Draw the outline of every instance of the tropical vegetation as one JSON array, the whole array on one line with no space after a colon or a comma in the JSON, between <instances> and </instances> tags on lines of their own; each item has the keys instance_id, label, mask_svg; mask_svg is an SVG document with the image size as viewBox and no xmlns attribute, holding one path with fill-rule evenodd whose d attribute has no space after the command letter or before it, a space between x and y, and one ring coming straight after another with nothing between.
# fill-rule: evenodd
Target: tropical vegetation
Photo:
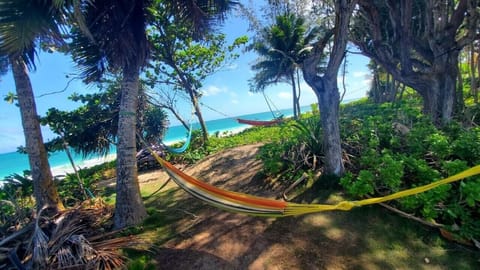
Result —
<instances>
[{"instance_id":1,"label":"tropical vegetation","mask_svg":"<svg viewBox=\"0 0 480 270\"><path fill-rule=\"evenodd\" d=\"M228 45L223 34L215 33L214 28L237 3L233 1L61 1L42 1L6 0L0 2L0 74L10 67L16 84L16 94L9 94L4 100L17 103L21 113L30 170L7 177L0 189L0 232L4 236L0 242L0 266L37 269L85 266L94 269L112 269L126 266L120 248L138 248L144 228L173 224L179 217L164 220L147 207L138 180L137 152L144 147L141 142L156 143L162 139L168 122L165 109L171 111L188 128L177 112L176 97L181 96L190 102L203 130L194 132L190 148L181 155L164 153L165 158L176 163L192 164L211 154L243 144L261 143L259 154L264 166L259 176L267 182L295 189L296 200L313 200L324 191L354 200L381 196L424 185L455 174L480 163L480 141L478 91L480 73L478 31L479 1L417 1L335 0L309 5L304 1L268 1L270 20L267 27L258 27L259 21L251 13L247 15L257 32L250 47L260 55L253 67L252 89L263 91L269 85L287 81L292 85L294 119L286 119L280 126L252 128L233 136L209 135L201 111L202 84L205 79L240 56L236 50L248 42L244 35ZM440 229L443 235L456 242L480 248L480 176L473 177L382 205L397 214L427 226ZM84 103L71 113L52 108L41 120L37 114L34 93L28 72L34 70L38 50L59 50L71 56L78 66L84 82L100 86L102 92L89 95L73 95L71 99ZM341 106L337 79L350 43L371 59L370 66L373 78L369 98ZM113 162L77 172L62 179L53 179L46 150L72 149L85 155L92 153L107 154L114 144L118 158ZM300 116L299 103L300 72L317 97L310 112ZM41 123L49 126L60 137L44 145L40 127ZM173 235L159 236L158 245ZM104 184L113 178L115 189ZM161 98L156 100L152 92L161 92ZM137 262L133 251L130 256Z\"/></svg>"}]
</instances>

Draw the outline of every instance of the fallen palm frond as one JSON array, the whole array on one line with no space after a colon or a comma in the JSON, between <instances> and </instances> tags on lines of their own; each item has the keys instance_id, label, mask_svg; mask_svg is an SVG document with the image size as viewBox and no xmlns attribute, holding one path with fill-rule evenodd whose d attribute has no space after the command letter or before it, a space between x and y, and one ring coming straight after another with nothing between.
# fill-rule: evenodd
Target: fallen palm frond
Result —
<instances>
[{"instance_id":1,"label":"fallen palm frond","mask_svg":"<svg viewBox=\"0 0 480 270\"><path fill-rule=\"evenodd\" d=\"M119 232L111 232L113 211L112 207L107 205L100 200L86 202L78 207L61 212L52 216L48 216L48 211L40 211L32 224L27 225L27 231L20 234L13 233L14 237L4 237L9 241L0 241L0 265L2 269L58 269L118 269L124 267L126 259L120 251L124 248L138 248L144 242L135 236L119 236Z\"/></svg>"}]
</instances>

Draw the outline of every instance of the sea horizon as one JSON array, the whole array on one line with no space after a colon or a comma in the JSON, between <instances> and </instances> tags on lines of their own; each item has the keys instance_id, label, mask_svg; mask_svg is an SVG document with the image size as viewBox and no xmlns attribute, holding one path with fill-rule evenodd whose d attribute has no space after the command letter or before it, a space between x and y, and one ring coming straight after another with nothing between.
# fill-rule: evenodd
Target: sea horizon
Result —
<instances>
[{"instance_id":1,"label":"sea horizon","mask_svg":"<svg viewBox=\"0 0 480 270\"><path fill-rule=\"evenodd\" d=\"M248 125L237 123L236 118L243 118L253 120L270 120L274 118L271 111L262 112L217 119L206 121L207 128L210 136L216 133L230 133L232 134L240 132L250 127ZM9 152L5 153L0 153L0 181L11 175L16 174L23 175L23 170L29 170L28 155L16 152ZM77 169L86 168L116 159L116 150L113 146L108 156L101 156L93 154L86 157L80 154L72 152L73 159ZM64 151L58 151L49 154L49 162L53 176L61 176L74 171L67 156ZM168 145L185 140L187 135L187 130L181 125L176 125L168 128L163 143ZM294 114L291 108L277 111L285 117L290 117ZM192 126L194 130L200 128L199 122L193 122ZM302 106L302 113L310 110L310 105Z\"/></svg>"}]
</instances>

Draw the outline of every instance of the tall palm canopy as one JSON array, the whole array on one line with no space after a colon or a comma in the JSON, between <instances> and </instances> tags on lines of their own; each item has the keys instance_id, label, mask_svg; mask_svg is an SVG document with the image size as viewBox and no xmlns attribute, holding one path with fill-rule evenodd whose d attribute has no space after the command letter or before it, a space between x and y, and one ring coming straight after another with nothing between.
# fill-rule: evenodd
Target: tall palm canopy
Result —
<instances>
[{"instance_id":1,"label":"tall palm canopy","mask_svg":"<svg viewBox=\"0 0 480 270\"><path fill-rule=\"evenodd\" d=\"M269 27L263 28L263 36L261 40L255 43L254 48L260 55L260 60L252 68L258 72L254 79L255 86L254 91L260 91L270 84L278 83L283 79L289 80L291 75L299 66L310 52L310 45L315 39L318 32L318 27L308 31L304 19L293 14L278 15L275 24Z\"/></svg>"},{"instance_id":2,"label":"tall palm canopy","mask_svg":"<svg viewBox=\"0 0 480 270\"><path fill-rule=\"evenodd\" d=\"M193 24L193 35L198 38L213 28L218 21L223 21L226 13L239 3L238 1L224 0L172 0L168 1L163 1L170 9L172 14L174 14L181 20L187 21Z\"/></svg>"},{"instance_id":3,"label":"tall palm canopy","mask_svg":"<svg viewBox=\"0 0 480 270\"><path fill-rule=\"evenodd\" d=\"M87 5L84 10L85 18L85 23L91 35L87 36L78 28L73 28L73 38L71 43L72 55L82 71L85 82L93 82L98 81L107 70L111 72L118 72L125 67L140 67L144 66L148 57L148 44L145 32L146 24L145 8L148 6L150 1L133 1L125 0L123 1L97 1L92 5Z\"/></svg>"},{"instance_id":4,"label":"tall palm canopy","mask_svg":"<svg viewBox=\"0 0 480 270\"><path fill-rule=\"evenodd\" d=\"M231 1L192 1L128 0L107 0L103 1L96 1L92 4L84 7L85 24L91 34L86 36L80 28L73 28L72 49L72 56L82 70L83 77L86 82L94 82L100 80L105 71L122 74L120 107L119 111L117 145L117 193L115 211L115 227L119 228L139 224L147 214L141 198L138 181L136 162L136 114L138 106L139 76L146 64L150 53L150 47L146 36L147 22L150 18L150 12L154 12L152 4L165 5L182 17L205 20L205 23L215 16L211 13L222 11L230 5ZM193 25L207 25L199 22Z\"/></svg>"},{"instance_id":5,"label":"tall palm canopy","mask_svg":"<svg viewBox=\"0 0 480 270\"><path fill-rule=\"evenodd\" d=\"M65 22L65 6L58 4L65 1L19 0L6 0L0 2L0 50L1 54L19 54L27 65L31 68L35 68L35 58L39 45L43 44L52 45L60 45L64 43L61 34L62 26Z\"/></svg>"},{"instance_id":6,"label":"tall palm canopy","mask_svg":"<svg viewBox=\"0 0 480 270\"><path fill-rule=\"evenodd\" d=\"M305 58L310 54L311 44L316 38L320 28L315 28L308 30L302 17L297 17L295 14L287 13L286 14L277 16L275 24L269 27L265 27L262 32L260 40L254 44L254 48L260 56L260 60L256 64L252 66L252 69L257 72L251 82L251 91L256 92L262 91L269 85L278 83L283 81L288 82L292 85L293 101L294 114L295 118L300 114L299 97L300 90L296 88L299 78L295 78L295 74L299 69Z\"/></svg>"}]
</instances>

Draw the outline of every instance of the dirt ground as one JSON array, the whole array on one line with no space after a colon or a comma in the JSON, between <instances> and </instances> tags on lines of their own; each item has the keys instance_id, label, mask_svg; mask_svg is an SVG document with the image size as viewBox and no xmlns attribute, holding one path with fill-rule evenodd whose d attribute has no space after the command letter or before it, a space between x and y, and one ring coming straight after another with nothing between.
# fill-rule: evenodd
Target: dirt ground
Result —
<instances>
[{"instance_id":1,"label":"dirt ground","mask_svg":"<svg viewBox=\"0 0 480 270\"><path fill-rule=\"evenodd\" d=\"M165 214L180 216L174 223L176 234L154 250L153 261L156 269L448 269L453 266L457 269L480 269L480 257L478 252L467 250L463 247L447 244L446 248L439 244L438 232L399 217L378 206L367 207L346 212L330 212L278 219L246 216L227 212L208 206L177 189L174 183L170 182L160 196L174 196L171 201L165 203ZM237 147L208 157L191 167L183 168L186 173L222 188L272 198L279 198L285 187L268 184L259 175L263 164L256 157L260 144ZM143 187L164 182L168 178L161 170L142 174L139 179ZM334 203L339 197L325 195L320 203ZM150 237L161 237L162 229Z\"/></svg>"}]
</instances>

